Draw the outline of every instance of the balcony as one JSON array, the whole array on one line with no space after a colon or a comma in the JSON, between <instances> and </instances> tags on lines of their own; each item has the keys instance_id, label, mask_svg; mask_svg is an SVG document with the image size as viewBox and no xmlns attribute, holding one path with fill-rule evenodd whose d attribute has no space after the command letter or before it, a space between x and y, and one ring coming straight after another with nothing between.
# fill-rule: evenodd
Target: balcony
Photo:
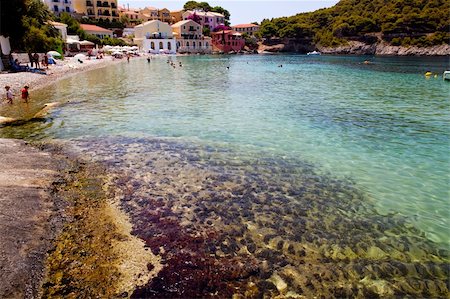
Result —
<instances>
[{"instance_id":1,"label":"balcony","mask_svg":"<svg viewBox=\"0 0 450 299\"><path fill-rule=\"evenodd\" d=\"M111 8L116 9L117 7L115 3L111 3Z\"/></svg>"},{"instance_id":2,"label":"balcony","mask_svg":"<svg viewBox=\"0 0 450 299\"><path fill-rule=\"evenodd\" d=\"M88 7L92 7L93 5L94 4L90 1L86 1L86 6Z\"/></svg>"}]
</instances>

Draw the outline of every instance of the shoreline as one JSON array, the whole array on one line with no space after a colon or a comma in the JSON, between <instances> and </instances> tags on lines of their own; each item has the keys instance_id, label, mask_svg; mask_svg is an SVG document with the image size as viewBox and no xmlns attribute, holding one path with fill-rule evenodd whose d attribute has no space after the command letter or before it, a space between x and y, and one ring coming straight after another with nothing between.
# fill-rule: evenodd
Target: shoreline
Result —
<instances>
[{"instance_id":1,"label":"shoreline","mask_svg":"<svg viewBox=\"0 0 450 299\"><path fill-rule=\"evenodd\" d=\"M28 72L23 72L11 73L5 72L0 74L0 86L4 91L4 86L9 85L16 99L19 97L20 90L24 85L28 85L30 87L30 91L34 91L45 87L65 78L88 71L105 67L113 63L119 63L125 61L120 59L114 59L110 56L107 56L100 60L95 59L89 60L84 60L83 64L76 62L76 65L72 59L58 60L56 65L50 65L48 70L42 69L48 73L45 75ZM3 91L2 93L2 99L4 98Z\"/></svg>"}]
</instances>

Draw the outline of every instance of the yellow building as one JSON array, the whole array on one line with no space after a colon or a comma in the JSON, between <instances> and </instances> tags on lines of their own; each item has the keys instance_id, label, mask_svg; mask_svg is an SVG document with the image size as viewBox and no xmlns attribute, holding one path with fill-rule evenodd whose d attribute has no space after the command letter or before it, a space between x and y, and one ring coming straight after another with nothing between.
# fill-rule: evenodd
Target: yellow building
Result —
<instances>
[{"instance_id":1,"label":"yellow building","mask_svg":"<svg viewBox=\"0 0 450 299\"><path fill-rule=\"evenodd\" d=\"M95 0L72 0L75 12L78 13L83 14L88 17L94 19L100 19L119 20L119 14L117 0L103 0L99 1Z\"/></svg>"}]
</instances>

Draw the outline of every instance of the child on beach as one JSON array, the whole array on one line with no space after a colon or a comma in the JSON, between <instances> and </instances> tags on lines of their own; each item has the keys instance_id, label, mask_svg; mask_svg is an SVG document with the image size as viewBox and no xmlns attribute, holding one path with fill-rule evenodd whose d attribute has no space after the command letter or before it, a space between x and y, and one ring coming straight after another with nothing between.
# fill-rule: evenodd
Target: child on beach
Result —
<instances>
[{"instance_id":1,"label":"child on beach","mask_svg":"<svg viewBox=\"0 0 450 299\"><path fill-rule=\"evenodd\" d=\"M10 86L5 86L6 94L6 99L8 104L13 104L13 95L11 89L10 91Z\"/></svg>"},{"instance_id":2,"label":"child on beach","mask_svg":"<svg viewBox=\"0 0 450 299\"><path fill-rule=\"evenodd\" d=\"M28 91L29 88L26 84L23 89L21 91L21 97L24 102L24 103L28 103L29 96L29 92Z\"/></svg>"}]
</instances>

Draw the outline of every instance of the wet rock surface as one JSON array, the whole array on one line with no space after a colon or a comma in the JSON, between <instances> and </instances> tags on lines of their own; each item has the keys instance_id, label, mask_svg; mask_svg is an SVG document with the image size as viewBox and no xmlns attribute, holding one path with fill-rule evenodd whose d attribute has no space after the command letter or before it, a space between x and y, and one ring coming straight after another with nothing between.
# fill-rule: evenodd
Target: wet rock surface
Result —
<instances>
[{"instance_id":1,"label":"wet rock surface","mask_svg":"<svg viewBox=\"0 0 450 299\"><path fill-rule=\"evenodd\" d=\"M449 251L430 241L405 218L395 214L384 216L377 213L371 203L371 199L359 191L351 180L334 178L330 175L320 173L315 167L301 160L265 155L247 155L233 150L172 140L118 137L106 139L85 139L71 142L77 151L108 167L116 198L133 223L133 234L144 240L147 247L161 258L163 268L156 277L134 291L130 296L136 298L228 298L232 296L254 298L293 297L297 296L334 298L351 297L361 298L402 296L444 298L448 296L449 282Z\"/></svg>"},{"instance_id":2,"label":"wet rock surface","mask_svg":"<svg viewBox=\"0 0 450 299\"><path fill-rule=\"evenodd\" d=\"M61 180L59 173L66 163L61 158L39 150L22 141L9 139L0 139L0 281L0 298L38 298L41 283L44 273L44 263L47 251L50 247L53 239L62 225L63 217L60 213L64 208L64 202L54 194L55 187Z\"/></svg>"}]
</instances>

